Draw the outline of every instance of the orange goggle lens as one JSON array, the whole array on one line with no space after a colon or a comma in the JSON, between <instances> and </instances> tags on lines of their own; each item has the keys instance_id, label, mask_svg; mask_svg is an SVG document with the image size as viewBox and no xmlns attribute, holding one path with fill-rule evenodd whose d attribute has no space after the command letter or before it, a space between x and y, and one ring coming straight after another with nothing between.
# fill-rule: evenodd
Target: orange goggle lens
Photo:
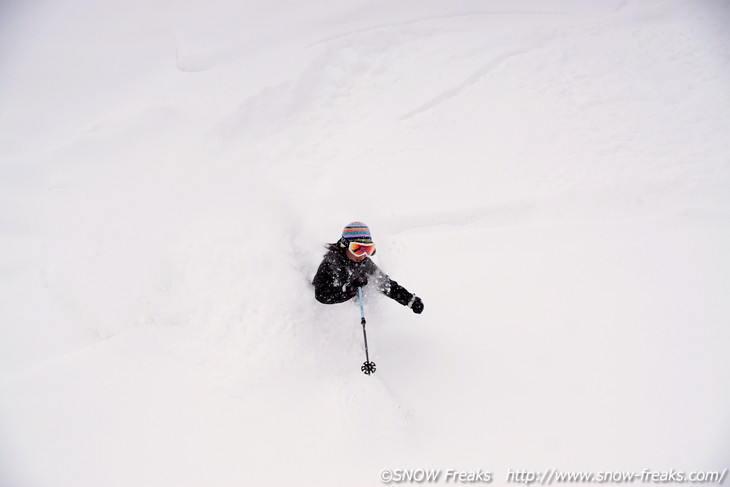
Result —
<instances>
[{"instance_id":1,"label":"orange goggle lens","mask_svg":"<svg viewBox=\"0 0 730 487\"><path fill-rule=\"evenodd\" d=\"M372 255L375 249L374 244L365 244L354 242L349 243L349 249L354 255L359 256L367 255L368 256Z\"/></svg>"}]
</instances>

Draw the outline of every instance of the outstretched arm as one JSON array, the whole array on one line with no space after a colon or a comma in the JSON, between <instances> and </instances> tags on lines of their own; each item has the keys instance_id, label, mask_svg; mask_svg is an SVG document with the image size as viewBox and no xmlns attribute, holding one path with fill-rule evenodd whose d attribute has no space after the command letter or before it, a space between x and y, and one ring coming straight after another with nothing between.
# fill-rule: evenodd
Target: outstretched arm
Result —
<instances>
[{"instance_id":1,"label":"outstretched arm","mask_svg":"<svg viewBox=\"0 0 730 487\"><path fill-rule=\"evenodd\" d=\"M401 304L410 308L419 315L423 310L423 304L420 298L415 295L399 284L384 273L373 263L372 266L372 275L379 290L385 295Z\"/></svg>"}]
</instances>

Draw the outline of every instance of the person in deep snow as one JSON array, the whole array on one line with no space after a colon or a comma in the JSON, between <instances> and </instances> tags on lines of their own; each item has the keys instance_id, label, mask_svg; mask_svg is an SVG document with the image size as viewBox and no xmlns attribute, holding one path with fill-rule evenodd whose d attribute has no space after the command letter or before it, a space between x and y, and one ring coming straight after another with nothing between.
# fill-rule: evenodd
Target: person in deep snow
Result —
<instances>
[{"instance_id":1,"label":"person in deep snow","mask_svg":"<svg viewBox=\"0 0 730 487\"><path fill-rule=\"evenodd\" d=\"M381 271L369 257L375 253L375 248L369 228L363 222L352 222L343 229L342 236L338 242L326 246L329 251L324 257L313 280L315 291L315 296L318 301L325 304L333 304L345 302L358 295L358 287L364 287L371 283L382 293L401 304L412 309L414 313L420 314L424 308L422 300L408 291Z\"/></svg>"}]
</instances>

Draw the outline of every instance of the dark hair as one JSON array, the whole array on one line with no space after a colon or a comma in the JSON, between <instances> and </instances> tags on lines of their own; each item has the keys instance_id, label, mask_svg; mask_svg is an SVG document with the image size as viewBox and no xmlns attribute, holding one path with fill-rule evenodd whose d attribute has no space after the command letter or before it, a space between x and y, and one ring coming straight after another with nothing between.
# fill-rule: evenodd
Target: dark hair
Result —
<instances>
[{"instance_id":1,"label":"dark hair","mask_svg":"<svg viewBox=\"0 0 730 487\"><path fill-rule=\"evenodd\" d=\"M330 251L343 251L347 248L347 244L344 238L341 238L340 240L335 243L328 243L324 246Z\"/></svg>"}]
</instances>

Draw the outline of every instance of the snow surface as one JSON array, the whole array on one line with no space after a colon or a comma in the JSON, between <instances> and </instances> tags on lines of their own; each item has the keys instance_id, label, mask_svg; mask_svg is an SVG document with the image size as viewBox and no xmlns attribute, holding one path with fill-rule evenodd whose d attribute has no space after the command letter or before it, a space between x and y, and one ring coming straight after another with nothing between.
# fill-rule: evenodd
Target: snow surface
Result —
<instances>
[{"instance_id":1,"label":"snow surface","mask_svg":"<svg viewBox=\"0 0 730 487\"><path fill-rule=\"evenodd\" d=\"M0 4L0 485L10 487L320 485L375 486L383 468L432 468L493 471L496 485L504 485L508 469L625 470L642 468L697 470L730 468L730 145L730 3L718 0L485 1L465 0L222 1L16 0ZM366 299L370 351L379 371L369 378L358 370L364 358L357 305L318 305L309 284L323 253L322 243L335 240L344 225L356 219L369 223L378 245L377 264L425 301L421 316L372 293Z\"/></svg>"}]
</instances>

